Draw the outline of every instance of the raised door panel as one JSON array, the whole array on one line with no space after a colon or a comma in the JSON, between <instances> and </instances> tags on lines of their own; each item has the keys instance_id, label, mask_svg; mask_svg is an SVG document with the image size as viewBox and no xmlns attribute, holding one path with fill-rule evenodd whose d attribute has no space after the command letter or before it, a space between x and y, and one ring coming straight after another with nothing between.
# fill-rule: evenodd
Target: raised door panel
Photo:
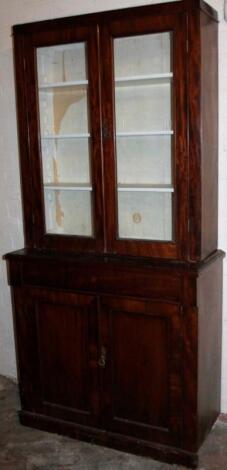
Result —
<instances>
[{"instance_id":1,"label":"raised door panel","mask_svg":"<svg viewBox=\"0 0 227 470\"><path fill-rule=\"evenodd\" d=\"M101 39L102 55L105 59L102 74L103 83L102 92L104 97L102 110L104 127L103 138L106 199L107 249L117 253L172 258L184 257L187 248L187 136L186 93L186 17L181 14L160 16L155 9L154 14L141 12L130 20L124 17L119 20L114 19L101 28Z\"/></svg>"},{"instance_id":2,"label":"raised door panel","mask_svg":"<svg viewBox=\"0 0 227 470\"><path fill-rule=\"evenodd\" d=\"M97 315L95 298L88 296L51 292L33 289L27 292L15 289L16 303L15 319L17 331L19 360L21 373L22 397L22 402L26 411L30 411L84 424L97 424L98 408L98 401L97 346Z\"/></svg>"},{"instance_id":3,"label":"raised door panel","mask_svg":"<svg viewBox=\"0 0 227 470\"><path fill-rule=\"evenodd\" d=\"M104 377L105 415L106 421L105 426L112 431L136 437L142 439L155 440L162 443L175 443L179 442L181 427L181 407L182 397L181 370L181 314L179 306L161 303L156 303L125 299L103 299L102 304L103 325L102 334L102 348L106 354L106 363L102 368Z\"/></svg>"}]
</instances>

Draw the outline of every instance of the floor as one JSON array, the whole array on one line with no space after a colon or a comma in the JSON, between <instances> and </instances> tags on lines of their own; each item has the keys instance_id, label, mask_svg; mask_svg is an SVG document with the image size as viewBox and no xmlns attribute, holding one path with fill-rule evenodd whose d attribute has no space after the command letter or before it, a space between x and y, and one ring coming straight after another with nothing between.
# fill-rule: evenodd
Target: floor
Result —
<instances>
[{"instance_id":1,"label":"floor","mask_svg":"<svg viewBox=\"0 0 227 470\"><path fill-rule=\"evenodd\" d=\"M128 454L85 443L80 442L67 438L27 428L19 424L17 416L17 411L19 407L19 401L17 385L10 380L0 376L0 470L79 470L183 470L183 467L156 462L150 459L133 456ZM227 423L219 421L201 449L200 462L199 470L227 470Z\"/></svg>"}]
</instances>

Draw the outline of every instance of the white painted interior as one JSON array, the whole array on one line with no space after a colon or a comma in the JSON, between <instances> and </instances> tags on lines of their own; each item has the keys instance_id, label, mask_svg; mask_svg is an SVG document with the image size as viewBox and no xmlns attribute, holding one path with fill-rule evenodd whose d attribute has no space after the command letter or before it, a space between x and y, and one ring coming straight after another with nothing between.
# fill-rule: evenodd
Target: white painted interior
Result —
<instances>
[{"instance_id":1,"label":"white painted interior","mask_svg":"<svg viewBox=\"0 0 227 470\"><path fill-rule=\"evenodd\" d=\"M11 26L15 24L104 10L156 3L164 3L163 1L139 0L12 0L0 0L0 135L0 171L1 175L0 192L0 255L13 250L23 247L23 234L19 171L14 83ZM209 0L210 4L218 9L220 20L219 31L220 103L220 113L219 174L220 178L219 191L219 247L227 251L227 131L227 23L223 20L224 14L224 0ZM0 373L7 376L16 377L16 367L10 294L7 279L5 262L0 259ZM223 344L222 383L222 411L227 413L227 263L225 260L224 269Z\"/></svg>"}]
</instances>

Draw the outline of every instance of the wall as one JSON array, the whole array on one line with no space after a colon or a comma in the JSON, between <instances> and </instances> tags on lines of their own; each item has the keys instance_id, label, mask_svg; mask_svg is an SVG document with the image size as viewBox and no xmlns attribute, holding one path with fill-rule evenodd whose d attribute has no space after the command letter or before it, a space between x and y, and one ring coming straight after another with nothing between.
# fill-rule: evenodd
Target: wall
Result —
<instances>
[{"instance_id":1,"label":"wall","mask_svg":"<svg viewBox=\"0 0 227 470\"><path fill-rule=\"evenodd\" d=\"M219 26L219 245L226 253L227 251L227 181L227 134L226 130L227 126L227 22L222 21ZM223 309L223 342L222 365L222 408L223 412L227 413L227 260L224 261L224 275L223 286L224 290Z\"/></svg>"},{"instance_id":2,"label":"wall","mask_svg":"<svg viewBox=\"0 0 227 470\"><path fill-rule=\"evenodd\" d=\"M18 157L17 135L14 84L12 49L11 26L14 24L72 15L101 10L154 3L150 0L22 0L0 0L0 168L1 172L0 195L0 255L13 250L23 247L23 234L21 204ZM227 134L226 130L227 122L227 23L221 21L219 30L220 40L220 169L220 189L219 246L227 252ZM16 367L10 295L7 280L5 262L0 259L0 374L16 377ZM224 294L223 351L222 398L222 411L227 413L227 262L225 262L224 273ZM218 9L222 18L223 0L210 0L211 4Z\"/></svg>"}]
</instances>

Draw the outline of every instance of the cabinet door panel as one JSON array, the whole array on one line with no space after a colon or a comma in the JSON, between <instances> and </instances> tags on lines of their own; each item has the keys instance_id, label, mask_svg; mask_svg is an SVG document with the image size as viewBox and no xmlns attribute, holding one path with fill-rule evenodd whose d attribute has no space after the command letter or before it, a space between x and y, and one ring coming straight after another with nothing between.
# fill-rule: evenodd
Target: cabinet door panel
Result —
<instances>
[{"instance_id":1,"label":"cabinet door panel","mask_svg":"<svg viewBox=\"0 0 227 470\"><path fill-rule=\"evenodd\" d=\"M103 82L103 112L104 130L103 134L106 204L107 244L109 251L138 255L176 258L185 254L187 236L187 134L185 90L186 78L186 37L183 33L182 23L186 25L186 18L182 15L170 15L145 17L142 13L132 22L125 19L118 21L114 20L102 28L101 37L102 54L105 58L102 76Z\"/></svg>"},{"instance_id":2,"label":"cabinet door panel","mask_svg":"<svg viewBox=\"0 0 227 470\"><path fill-rule=\"evenodd\" d=\"M88 346L86 343L87 335L86 331L87 327L87 319L79 306L58 305L40 301L36 303L36 321L38 333L38 339L40 355L40 370L42 389L42 395L43 401L47 404L54 404L71 408L75 408L82 412L89 412L88 377L85 372L88 367Z\"/></svg>"},{"instance_id":3,"label":"cabinet door panel","mask_svg":"<svg viewBox=\"0 0 227 470\"><path fill-rule=\"evenodd\" d=\"M98 409L97 348L97 320L96 303L93 297L80 295L56 293L33 289L28 292L16 291L16 310L15 317L18 334L18 343L20 367L23 375L21 382L23 387L23 400L25 409L68 420L79 422L83 424L94 424L97 420ZM35 389L35 393L30 393L31 389Z\"/></svg>"},{"instance_id":4,"label":"cabinet door panel","mask_svg":"<svg viewBox=\"0 0 227 470\"><path fill-rule=\"evenodd\" d=\"M181 418L180 403L182 399L182 388L180 378L181 356L181 316L179 307L175 305L130 300L126 299L106 299L102 301L103 309L103 343L106 350L106 367L102 369L105 377L107 399L105 404L106 424L113 431L133 435L142 439L153 439L165 443L178 442L181 424Z\"/></svg>"},{"instance_id":5,"label":"cabinet door panel","mask_svg":"<svg viewBox=\"0 0 227 470\"><path fill-rule=\"evenodd\" d=\"M33 246L56 249L82 251L86 250L103 251L103 219L101 143L99 76L98 32L96 26L85 24L81 25L79 20L73 24L69 21L50 32L44 25L37 31L24 38L22 54L26 70L23 86L26 103L27 120L25 124L27 139L29 143L29 165L26 160L26 179L32 181L32 192L26 201L30 208L31 218L26 221L26 233L32 229Z\"/></svg>"}]
</instances>

